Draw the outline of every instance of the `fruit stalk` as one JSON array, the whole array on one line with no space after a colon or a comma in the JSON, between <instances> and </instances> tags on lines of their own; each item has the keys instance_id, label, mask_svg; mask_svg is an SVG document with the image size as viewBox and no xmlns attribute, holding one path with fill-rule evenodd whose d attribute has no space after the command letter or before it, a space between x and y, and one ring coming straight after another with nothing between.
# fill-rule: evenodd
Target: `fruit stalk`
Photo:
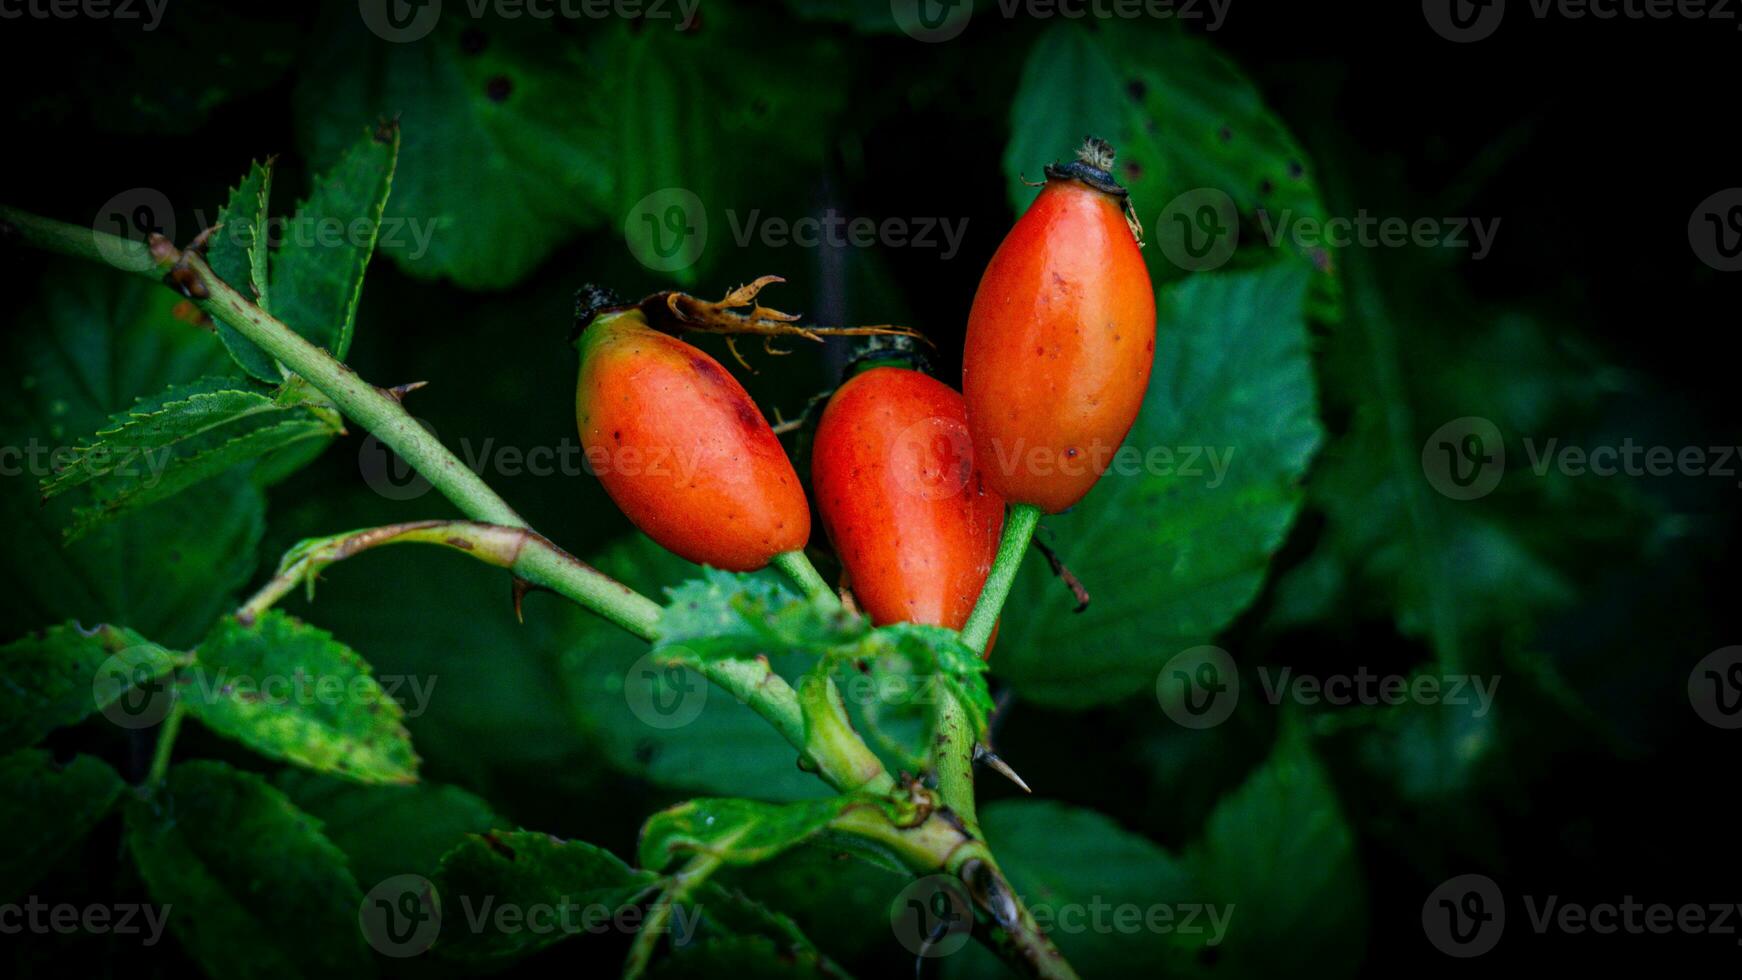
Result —
<instances>
[{"instance_id":1,"label":"fruit stalk","mask_svg":"<svg viewBox=\"0 0 1742 980\"><path fill-rule=\"evenodd\" d=\"M1013 504L1009 510L996 558L981 595L961 632L964 643L975 650L983 650L990 637L1013 585L1016 573L1028 548L1041 514L1040 508L1029 504Z\"/></svg>"}]
</instances>

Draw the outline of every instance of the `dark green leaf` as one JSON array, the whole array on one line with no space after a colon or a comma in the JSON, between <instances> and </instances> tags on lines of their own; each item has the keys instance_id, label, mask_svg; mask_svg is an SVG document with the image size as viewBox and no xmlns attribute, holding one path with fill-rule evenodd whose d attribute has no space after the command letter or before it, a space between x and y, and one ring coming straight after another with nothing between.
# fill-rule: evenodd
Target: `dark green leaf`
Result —
<instances>
[{"instance_id":1,"label":"dark green leaf","mask_svg":"<svg viewBox=\"0 0 1742 980\"><path fill-rule=\"evenodd\" d=\"M1240 265L1272 261L1267 230L1302 220L1323 221L1326 211L1303 151L1244 74L1209 42L1183 31L1138 29L1107 31L1068 21L1049 27L1032 50L1011 108L1012 136L1003 161L1012 201L1020 214L1037 192L1023 180L1038 181L1046 164L1070 160L1086 134L1112 141L1118 153L1114 175L1126 187L1150 245L1143 250L1158 283L1232 259ZM1324 274L1313 281L1315 312L1336 316L1336 282ZM1235 213L1217 215L1208 242L1201 205L1225 200ZM1328 272L1333 260L1325 249L1288 247ZM1229 251L1216 249L1225 239Z\"/></svg>"},{"instance_id":2,"label":"dark green leaf","mask_svg":"<svg viewBox=\"0 0 1742 980\"><path fill-rule=\"evenodd\" d=\"M82 485L90 487L97 502L76 509L67 539L76 540L104 522L180 492L246 462L302 441L329 437L341 426L338 416L331 411L238 386L232 378L205 378L146 397L112 418L92 436L59 459L54 474L41 482L44 498L54 498Z\"/></svg>"},{"instance_id":3,"label":"dark green leaf","mask_svg":"<svg viewBox=\"0 0 1742 980\"><path fill-rule=\"evenodd\" d=\"M42 504L35 483L50 475L55 447L71 447L79 435L94 431L139 398L172 384L234 369L217 338L174 316L175 294L159 285L106 270L53 264L41 297L20 315L16 328L0 332L0 381L14 396L0 401L0 442L23 449L23 474L0 479L0 519L8 529L9 545L0 564L0 617L18 627L68 620L120 622L173 646L191 645L233 600L233 592L255 568L265 506L261 493L240 471L220 477L197 490L149 506L127 521L99 529L68 546L61 535L84 491Z\"/></svg>"},{"instance_id":4,"label":"dark green leaf","mask_svg":"<svg viewBox=\"0 0 1742 980\"><path fill-rule=\"evenodd\" d=\"M707 854L729 864L754 864L772 858L820 833L832 820L851 807L875 805L871 802L842 795L823 799L782 804L739 799L705 799L688 801L651 816L643 827L639 850L639 863L648 870L669 870L673 864L694 854Z\"/></svg>"},{"instance_id":5,"label":"dark green leaf","mask_svg":"<svg viewBox=\"0 0 1742 980\"><path fill-rule=\"evenodd\" d=\"M270 159L265 165L255 162L238 185L232 189L218 219L222 227L208 247L207 261L214 273L245 296L250 296L263 310L268 308L269 239L268 229L272 163ZM223 320L216 320L215 325L218 336L237 364L254 377L268 383L277 384L283 377L276 360Z\"/></svg>"},{"instance_id":6,"label":"dark green leaf","mask_svg":"<svg viewBox=\"0 0 1742 980\"><path fill-rule=\"evenodd\" d=\"M793 955L791 950L765 937L732 935L700 942L677 951L672 955L655 962L647 976L658 978L715 978L723 976L787 977L844 976L837 968L822 969L814 952L808 959Z\"/></svg>"},{"instance_id":7,"label":"dark green leaf","mask_svg":"<svg viewBox=\"0 0 1742 980\"><path fill-rule=\"evenodd\" d=\"M327 837L348 855L354 876L365 889L401 873L433 877L443 856L471 834L480 834L507 826L486 801L456 786L423 782L413 786L366 785L305 770L286 769L274 781L299 808L322 820Z\"/></svg>"},{"instance_id":8,"label":"dark green leaf","mask_svg":"<svg viewBox=\"0 0 1742 980\"><path fill-rule=\"evenodd\" d=\"M1303 311L1307 272L1296 263L1247 272L1199 275L1163 290L1158 305L1156 365L1142 412L1110 470L1086 499L1068 514L1046 518L1042 529L1095 598L1086 613L1074 614L1075 601L1039 561L1028 561L1012 595L992 666L1029 698L1074 707L1111 700L1154 686L1158 669L1180 651L1207 642L1254 599L1301 503L1300 481L1321 437Z\"/></svg>"},{"instance_id":9,"label":"dark green leaf","mask_svg":"<svg viewBox=\"0 0 1742 980\"><path fill-rule=\"evenodd\" d=\"M163 790L148 799L130 800L127 807L128 845L154 902L172 909L169 924L186 951L213 977L373 976L373 963L357 923L363 896L346 865L344 854L322 835L319 822L297 808L261 778L212 762L198 761L172 767Z\"/></svg>"},{"instance_id":10,"label":"dark green leaf","mask_svg":"<svg viewBox=\"0 0 1742 980\"><path fill-rule=\"evenodd\" d=\"M24 893L65 853L77 844L110 810L125 786L108 764L90 756L79 755L65 766L57 766L46 751L22 750L0 758L0 820L0 835L8 844L0 856L0 899L10 900Z\"/></svg>"},{"instance_id":11,"label":"dark green leaf","mask_svg":"<svg viewBox=\"0 0 1742 980\"><path fill-rule=\"evenodd\" d=\"M189 671L182 695L194 715L210 728L271 757L368 783L408 783L416 781L418 760L402 722L404 711L372 676L368 664L326 632L274 610L249 627L226 616L196 651L197 666Z\"/></svg>"},{"instance_id":12,"label":"dark green leaf","mask_svg":"<svg viewBox=\"0 0 1742 980\"><path fill-rule=\"evenodd\" d=\"M444 858L435 881L442 908L442 933L435 949L445 956L470 962L528 955L598 923L652 891L657 878L651 873L632 869L609 852L579 841L566 841L536 832L516 831L469 837ZM526 929L521 918L534 909L552 910L557 928Z\"/></svg>"},{"instance_id":13,"label":"dark green leaf","mask_svg":"<svg viewBox=\"0 0 1742 980\"><path fill-rule=\"evenodd\" d=\"M449 278L469 288L503 287L521 279L556 246L583 228L621 236L658 270L691 279L707 240L728 241L727 205L745 207L746 188L780 186L822 155L824 122L842 106L838 52L828 42L781 43L778 19L756 9L709 8L705 31L681 31L677 17L585 25L572 36L553 36L552 24L527 20L441 18L418 44L381 44L353 13L329 20L295 95L301 142L316 162L333 161L360 124L379 117L399 118L405 129L405 166L386 216L405 225L382 239L382 249L416 276ZM653 235L677 235L675 264L646 249Z\"/></svg>"},{"instance_id":14,"label":"dark green leaf","mask_svg":"<svg viewBox=\"0 0 1742 980\"><path fill-rule=\"evenodd\" d=\"M836 614L820 612L817 606L770 579L706 569L702 577L672 588L654 650L668 652L676 659L698 662L720 659L744 659L798 652L816 654L863 639L870 627L868 619L843 612Z\"/></svg>"},{"instance_id":15,"label":"dark green leaf","mask_svg":"<svg viewBox=\"0 0 1742 980\"><path fill-rule=\"evenodd\" d=\"M392 186L400 145L399 126L390 122L355 140L330 168L315 177L313 191L288 221L287 231L271 262L269 310L280 320L342 361L349 351L365 273L380 236L383 212Z\"/></svg>"},{"instance_id":16,"label":"dark green leaf","mask_svg":"<svg viewBox=\"0 0 1742 980\"><path fill-rule=\"evenodd\" d=\"M54 729L76 723L163 677L187 659L147 640L133 630L101 624L88 631L74 624L52 627L0 648L0 670L7 680L0 688L0 752L32 745ZM147 725L161 717L141 722Z\"/></svg>"}]
</instances>

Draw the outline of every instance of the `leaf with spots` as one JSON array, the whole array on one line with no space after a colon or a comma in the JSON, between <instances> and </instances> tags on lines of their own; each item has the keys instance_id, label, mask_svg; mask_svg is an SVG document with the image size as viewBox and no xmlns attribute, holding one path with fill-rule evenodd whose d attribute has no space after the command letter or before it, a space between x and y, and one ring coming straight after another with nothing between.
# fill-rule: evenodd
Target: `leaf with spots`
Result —
<instances>
[{"instance_id":1,"label":"leaf with spots","mask_svg":"<svg viewBox=\"0 0 1742 980\"><path fill-rule=\"evenodd\" d=\"M181 698L206 726L270 757L367 783L410 783L416 781L418 761L402 722L404 711L371 674L366 662L327 633L274 610L247 627L231 617L223 618L196 650L196 662L181 687Z\"/></svg>"}]
</instances>

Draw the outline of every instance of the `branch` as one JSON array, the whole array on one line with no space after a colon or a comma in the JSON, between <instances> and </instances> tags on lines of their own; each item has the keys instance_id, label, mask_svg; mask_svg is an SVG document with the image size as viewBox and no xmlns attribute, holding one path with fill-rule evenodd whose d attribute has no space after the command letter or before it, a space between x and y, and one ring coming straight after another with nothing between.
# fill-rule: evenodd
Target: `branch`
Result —
<instances>
[{"instance_id":1,"label":"branch","mask_svg":"<svg viewBox=\"0 0 1742 980\"><path fill-rule=\"evenodd\" d=\"M376 527L301 541L285 554L274 577L236 611L239 620L248 625L298 585L304 585L312 599L316 578L325 567L372 548L393 543L421 543L448 547L514 573L517 581L515 597L517 615L524 582L543 587L572 599L578 594L603 593L614 589L622 594L610 608L626 615L612 621L645 640L654 637L661 607L575 558L529 528L460 521L423 520Z\"/></svg>"},{"instance_id":2,"label":"branch","mask_svg":"<svg viewBox=\"0 0 1742 980\"><path fill-rule=\"evenodd\" d=\"M161 275L191 298L206 313L223 320L331 399L339 410L393 450L468 517L487 524L527 529L527 523L473 471L405 411L395 396L364 381L354 371L264 311L216 276L193 250L180 250L158 235L147 244L0 206L0 234L52 251L87 259L113 261L128 271L154 278ZM658 604L574 560L553 546L530 551L516 571L531 582L548 587L639 636L652 638L659 614Z\"/></svg>"}]
</instances>

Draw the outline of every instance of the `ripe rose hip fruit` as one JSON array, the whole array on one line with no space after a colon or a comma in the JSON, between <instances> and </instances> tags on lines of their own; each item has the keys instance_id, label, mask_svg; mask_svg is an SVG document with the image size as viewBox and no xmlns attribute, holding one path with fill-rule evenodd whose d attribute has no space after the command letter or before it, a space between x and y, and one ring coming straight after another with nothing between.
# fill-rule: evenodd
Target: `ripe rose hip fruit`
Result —
<instances>
[{"instance_id":1,"label":"ripe rose hip fruit","mask_svg":"<svg viewBox=\"0 0 1742 980\"><path fill-rule=\"evenodd\" d=\"M1090 140L1073 164L1047 166L1045 186L999 247L983 275L969 315L964 356L963 386L976 463L992 488L1014 504L1030 504L1052 514L1074 506L1098 480L1137 417L1148 383L1154 351L1155 317L1154 292L1133 231L1125 218L1126 192L1108 174L1113 154L1105 142Z\"/></svg>"},{"instance_id":2,"label":"ripe rose hip fruit","mask_svg":"<svg viewBox=\"0 0 1742 980\"><path fill-rule=\"evenodd\" d=\"M918 371L892 367L875 367L848 380L832 397L817 428L812 453L812 481L824 525L847 572L855 598L875 623L910 622L959 629L968 618L992 565L1003 524L1003 500L984 486L982 476L972 468L962 397L949 387Z\"/></svg>"},{"instance_id":3,"label":"ripe rose hip fruit","mask_svg":"<svg viewBox=\"0 0 1742 980\"><path fill-rule=\"evenodd\" d=\"M744 388L711 356L680 339L651 328L639 309L629 308L600 311L579 335L580 370L576 396L576 414L585 456L612 498L635 525L668 550L692 561L735 572L763 568L777 554L802 549L810 536L810 513L802 487L779 440Z\"/></svg>"}]
</instances>

